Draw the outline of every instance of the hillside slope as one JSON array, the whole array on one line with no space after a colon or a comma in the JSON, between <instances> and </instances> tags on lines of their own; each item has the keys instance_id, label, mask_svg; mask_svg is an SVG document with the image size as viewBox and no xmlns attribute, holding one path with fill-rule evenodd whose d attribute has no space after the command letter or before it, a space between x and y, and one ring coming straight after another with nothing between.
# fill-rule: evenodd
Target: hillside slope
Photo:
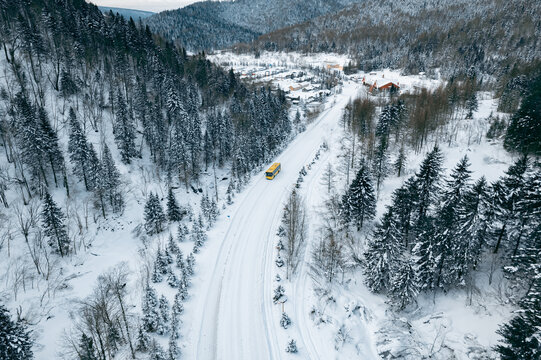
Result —
<instances>
[{"instance_id":1,"label":"hillside slope","mask_svg":"<svg viewBox=\"0 0 541 360\"><path fill-rule=\"evenodd\" d=\"M304 23L278 30L262 36L247 48L254 50L318 52L333 52L346 53L355 58L358 66L365 71L389 67L396 68L405 68L406 72L413 73L441 67L451 76L472 66L485 73L498 74L517 65L532 63L541 60L541 25L537 15L541 10L540 2L529 0L506 2L487 0L473 2L465 1L450 2L433 0L395 1L374 1L370 0L308 21Z\"/></svg>"},{"instance_id":2,"label":"hillside slope","mask_svg":"<svg viewBox=\"0 0 541 360\"><path fill-rule=\"evenodd\" d=\"M177 10L165 11L145 19L145 23L149 25L152 30L161 34L169 39L178 41L189 50L193 51L222 48L241 42L250 42L260 35L284 27L299 23L330 12L336 11L346 6L362 0L275 0L237 0L239 1L223 2L207 1L195 3Z\"/></svg>"}]
</instances>

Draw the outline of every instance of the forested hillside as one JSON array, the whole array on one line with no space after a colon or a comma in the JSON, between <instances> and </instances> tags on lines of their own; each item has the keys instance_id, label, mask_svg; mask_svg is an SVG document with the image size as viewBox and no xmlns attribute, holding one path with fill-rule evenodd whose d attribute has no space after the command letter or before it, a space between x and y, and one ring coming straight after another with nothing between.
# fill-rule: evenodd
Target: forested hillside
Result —
<instances>
[{"instance_id":1,"label":"forested hillside","mask_svg":"<svg viewBox=\"0 0 541 360\"><path fill-rule=\"evenodd\" d=\"M213 169L215 185L218 173L225 174L229 184L229 196L249 178L250 170L271 158L289 138L291 128L284 94L265 88L250 88L241 83L235 74L222 70L201 56L187 56L185 50L153 34L149 29L112 13L105 15L95 6L83 0L0 0L0 149L0 276L2 284L0 291L0 359L30 359L35 351L42 358L56 358L61 355L70 358L111 359L117 356L135 358L137 352L161 352L162 347L148 338L157 332L163 336L170 336L169 353L176 358L180 315L199 248L203 245L205 227L211 225L217 214L218 189L203 195L201 175ZM140 328L141 317L136 308L140 301L136 286L126 284L141 280L149 295L154 293L148 283L161 281L162 271L172 289L178 289L170 327L161 317L159 330L149 318ZM179 242L186 236L197 240L191 252L184 255L171 236L164 260L162 252L166 247L154 239L174 225ZM123 254L144 245L128 259L145 268L140 277L129 272L126 265L118 265ZM202 212L198 218L187 201L202 197ZM96 252L104 255L83 274L78 272ZM159 306L164 315L172 309L163 295ZM71 281L86 274L91 274L88 281ZM180 270L171 270L173 255ZM167 195L167 212L163 210L162 200ZM121 249L106 251L107 247L121 245ZM135 343L139 328L140 340L148 343ZM163 261L167 261L167 268L156 267ZM156 307L157 303L141 305Z\"/></svg>"},{"instance_id":2,"label":"forested hillside","mask_svg":"<svg viewBox=\"0 0 541 360\"><path fill-rule=\"evenodd\" d=\"M239 42L250 42L262 34L311 19L318 16L339 10L345 6L361 0L333 0L329 1L319 0L277 0L239 0L235 1L208 1L198 2L177 10L165 11L144 20L152 30L163 35L167 38L178 42L191 51L209 50L227 47Z\"/></svg>"},{"instance_id":3,"label":"forested hillside","mask_svg":"<svg viewBox=\"0 0 541 360\"><path fill-rule=\"evenodd\" d=\"M517 66L540 61L541 55L540 33L541 27L537 14L541 11L539 2L530 0L508 1L487 0L477 1L374 1L368 0L339 11L261 36L250 48L257 49L311 52L337 52L350 54L356 60L354 67L367 71L384 68L403 68L406 73L415 73L441 67L444 75L453 76L473 66L483 73L498 75L509 71Z\"/></svg>"}]
</instances>

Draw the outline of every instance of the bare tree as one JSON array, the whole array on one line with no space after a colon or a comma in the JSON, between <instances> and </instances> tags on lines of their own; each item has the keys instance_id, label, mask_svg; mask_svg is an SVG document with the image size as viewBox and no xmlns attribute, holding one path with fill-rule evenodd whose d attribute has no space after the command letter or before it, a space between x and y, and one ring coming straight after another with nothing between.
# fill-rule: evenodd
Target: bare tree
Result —
<instances>
[{"instance_id":1,"label":"bare tree","mask_svg":"<svg viewBox=\"0 0 541 360\"><path fill-rule=\"evenodd\" d=\"M295 189L293 189L284 208L284 211L281 224L278 233L284 244L284 250L286 254L285 258L286 262L286 278L289 279L295 272L301 259L301 255L304 249L307 228L306 217L306 212L304 203L302 199L297 193Z\"/></svg>"},{"instance_id":2,"label":"bare tree","mask_svg":"<svg viewBox=\"0 0 541 360\"><path fill-rule=\"evenodd\" d=\"M19 228L19 232L23 235L26 244L29 251L29 254L36 268L38 274L41 275L39 264L39 253L36 252L36 248L31 244L29 237L32 229L38 226L37 221L39 217L39 211L40 205L38 201L31 199L28 204L24 207L18 204L14 208L18 226Z\"/></svg>"},{"instance_id":3,"label":"bare tree","mask_svg":"<svg viewBox=\"0 0 541 360\"><path fill-rule=\"evenodd\" d=\"M120 308L123 323L126 333L126 337L130 348L132 359L135 359L135 353L131 337L130 326L126 309L125 299L127 294L127 288L126 288L128 276L128 268L126 263L122 262L113 268L113 269L102 276L103 280L104 280L109 291L117 301Z\"/></svg>"},{"instance_id":4,"label":"bare tree","mask_svg":"<svg viewBox=\"0 0 541 360\"><path fill-rule=\"evenodd\" d=\"M131 356L135 360L135 352L131 336L132 332L132 324L128 310L130 306L126 303L128 274L128 270L125 263L121 263L112 269L98 277L98 281L92 295L81 301L76 315L75 330L65 338L65 345L75 353L80 352L81 345L79 340L83 334L91 339L96 346L98 358L105 360L113 359L120 345L129 345Z\"/></svg>"},{"instance_id":5,"label":"bare tree","mask_svg":"<svg viewBox=\"0 0 541 360\"><path fill-rule=\"evenodd\" d=\"M325 185L327 189L327 193L330 194L332 189L334 189L335 183L335 179L336 173L331 163L328 163L323 174L322 179L323 184Z\"/></svg>"}]
</instances>

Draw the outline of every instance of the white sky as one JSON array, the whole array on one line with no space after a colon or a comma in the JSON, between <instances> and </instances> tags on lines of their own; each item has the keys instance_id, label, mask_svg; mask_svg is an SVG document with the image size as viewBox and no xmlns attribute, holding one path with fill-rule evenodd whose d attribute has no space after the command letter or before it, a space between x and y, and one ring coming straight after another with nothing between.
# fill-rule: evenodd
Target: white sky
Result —
<instances>
[{"instance_id":1,"label":"white sky","mask_svg":"<svg viewBox=\"0 0 541 360\"><path fill-rule=\"evenodd\" d=\"M105 6L122 8L143 10L157 12L165 10L181 8L182 7L201 0L86 0L97 5Z\"/></svg>"}]
</instances>

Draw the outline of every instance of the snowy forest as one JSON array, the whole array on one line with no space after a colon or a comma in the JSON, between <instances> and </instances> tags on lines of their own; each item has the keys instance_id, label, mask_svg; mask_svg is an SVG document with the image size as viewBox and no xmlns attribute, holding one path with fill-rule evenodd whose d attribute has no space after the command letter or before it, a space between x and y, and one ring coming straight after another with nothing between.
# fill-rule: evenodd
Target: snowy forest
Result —
<instances>
[{"instance_id":1,"label":"snowy forest","mask_svg":"<svg viewBox=\"0 0 541 360\"><path fill-rule=\"evenodd\" d=\"M539 62L539 4L532 1L329 1L265 1L204 2L135 21L81 0L0 0L0 359L157 360L196 359L420 359L538 359L541 355L541 73ZM272 63L273 51L292 51L292 58L333 52L347 54L349 61L336 72L332 60L310 60L310 66L267 75L277 82L253 79L232 67L218 67L204 51L232 46L231 57L248 54L261 63ZM374 90L363 79L378 71L382 79L396 78L401 86ZM274 180L265 180L264 171L275 161L283 166ZM300 96L316 85L322 92L311 104ZM299 78L306 80L299 89L275 85Z\"/></svg>"},{"instance_id":2,"label":"snowy forest","mask_svg":"<svg viewBox=\"0 0 541 360\"><path fill-rule=\"evenodd\" d=\"M148 255L156 257L156 267L148 270L145 283L161 282L162 271L171 287L180 289L173 308L170 352L175 353L175 334L188 284L198 246L185 256L174 244L186 234L197 238L196 244L202 245L204 229L217 214L216 197L206 195L204 213L198 218L186 204L178 204L177 196L200 189L200 173L226 166L230 175L229 191L240 189L254 167L267 161L287 141L291 129L284 95L267 89L245 87L233 73L214 66L201 55L187 56L185 50L152 34L147 27L111 13L105 16L93 5L81 0L1 1L2 83L0 87L0 132L2 152L0 174L2 276L7 285L0 298L17 300L21 293L36 292L43 310L56 293L66 286L63 268L81 253L92 250L89 234L135 208L133 192L141 191L145 198L143 235L150 236L164 231L184 218L195 219L191 232L183 224L165 249ZM138 329L126 302L126 270L118 267L101 276L93 295L78 305L74 331L66 336L66 354L85 359L113 359L119 348L128 344L132 356L155 343L144 344L146 332L170 333L163 320L143 319L137 345ZM22 307L14 323L3 306L0 351L2 359L30 359L32 353L25 323L44 321L48 314ZM142 176L147 187L153 181L160 183L168 196L166 212L158 195L147 188L133 189L128 176ZM143 308L159 306L149 285ZM166 319L171 307L160 297L161 319ZM172 256L181 273L171 272Z\"/></svg>"}]
</instances>

